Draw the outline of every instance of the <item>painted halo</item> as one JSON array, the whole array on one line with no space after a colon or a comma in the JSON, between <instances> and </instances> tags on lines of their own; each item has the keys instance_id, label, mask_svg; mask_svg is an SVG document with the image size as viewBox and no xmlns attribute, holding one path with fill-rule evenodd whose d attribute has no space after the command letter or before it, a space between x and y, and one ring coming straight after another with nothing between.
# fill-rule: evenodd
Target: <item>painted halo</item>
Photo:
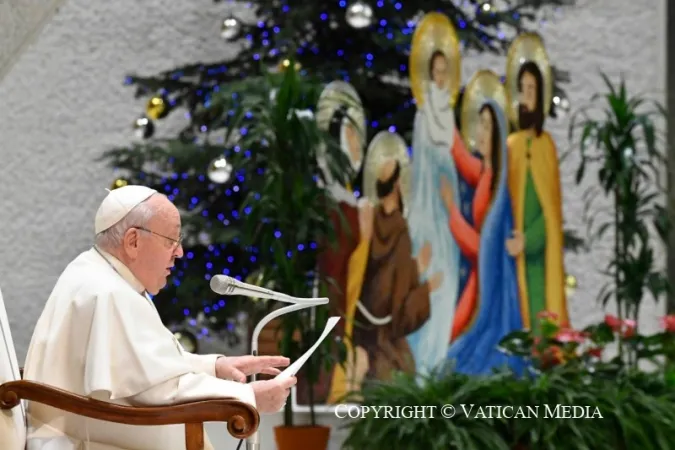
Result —
<instances>
[{"instance_id":1,"label":"painted halo","mask_svg":"<svg viewBox=\"0 0 675 450\"><path fill-rule=\"evenodd\" d=\"M506 79L506 86L508 106L507 111L509 119L514 125L518 126L519 121L518 116L519 96L518 83L518 73L522 64L528 61L533 61L538 67L542 75L544 84L543 95L543 110L545 118L549 114L553 92L553 81L552 70L549 58L540 35L534 32L527 32L517 36L510 47L507 56Z\"/></svg>"},{"instance_id":2,"label":"painted halo","mask_svg":"<svg viewBox=\"0 0 675 450\"><path fill-rule=\"evenodd\" d=\"M364 169L363 184L364 194L373 205L380 203L376 193L376 184L380 167L386 161L392 159L398 159L401 168L400 175L401 186L404 208L404 215L406 210L407 212L411 188L411 168L410 159L405 141L399 134L383 130L378 133L372 140L368 148Z\"/></svg>"},{"instance_id":3,"label":"painted halo","mask_svg":"<svg viewBox=\"0 0 675 450\"><path fill-rule=\"evenodd\" d=\"M325 86L318 100L316 118L318 126L322 129L330 132L342 145L343 151L350 157L348 150L342 142L340 133L342 129L343 120L350 120L354 123L359 134L361 143L360 148L361 153L360 160L363 161L363 150L366 140L366 122L365 115L361 100L356 90L351 84L339 80L332 82Z\"/></svg>"},{"instance_id":4,"label":"painted halo","mask_svg":"<svg viewBox=\"0 0 675 450\"><path fill-rule=\"evenodd\" d=\"M423 16L417 26L413 35L409 63L410 86L418 107L423 104L425 87L431 81L429 75L429 61L434 51L439 50L444 53L449 63L448 68L449 73L448 84L450 95L450 106L454 106L458 96L461 83L461 60L459 40L455 29L447 16L437 12L432 12Z\"/></svg>"},{"instance_id":5,"label":"painted halo","mask_svg":"<svg viewBox=\"0 0 675 450\"><path fill-rule=\"evenodd\" d=\"M507 106L507 95L506 90L498 75L490 70L485 69L479 71L474 74L465 89L461 107L461 131L463 139L468 149L472 150L476 148L478 135L480 128L480 121L479 112L486 100L491 99L497 103L505 113Z\"/></svg>"}]
</instances>

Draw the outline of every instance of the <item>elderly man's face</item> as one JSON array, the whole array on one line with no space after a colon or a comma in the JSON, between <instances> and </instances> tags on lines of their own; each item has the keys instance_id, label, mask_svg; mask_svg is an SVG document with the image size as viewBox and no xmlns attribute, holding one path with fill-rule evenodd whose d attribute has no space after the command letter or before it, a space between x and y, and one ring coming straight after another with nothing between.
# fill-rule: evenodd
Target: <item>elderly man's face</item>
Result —
<instances>
[{"instance_id":1,"label":"elderly man's face","mask_svg":"<svg viewBox=\"0 0 675 450\"><path fill-rule=\"evenodd\" d=\"M148 230L138 230L136 245L132 248L127 250L132 258L129 267L150 294L155 295L166 285L168 276L175 263L175 259L183 257L183 249L179 242L181 233L181 225L180 214L174 205L167 199L161 196L155 196L148 200L156 212L145 228Z\"/></svg>"}]
</instances>

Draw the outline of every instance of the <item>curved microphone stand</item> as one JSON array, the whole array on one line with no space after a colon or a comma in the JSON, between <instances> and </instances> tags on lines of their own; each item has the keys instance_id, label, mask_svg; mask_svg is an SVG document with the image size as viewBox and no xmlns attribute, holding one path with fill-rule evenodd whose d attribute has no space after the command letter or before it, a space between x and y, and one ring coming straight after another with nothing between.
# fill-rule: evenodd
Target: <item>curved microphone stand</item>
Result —
<instances>
[{"instance_id":1,"label":"curved microphone stand","mask_svg":"<svg viewBox=\"0 0 675 450\"><path fill-rule=\"evenodd\" d=\"M262 319L255 327L252 335L251 346L253 356L258 356L259 335L264 327L271 321L285 314L315 306L323 305L328 303L329 299L324 297L322 298L299 298L288 296L284 296L284 298L275 297L274 299L292 304L271 312ZM260 445L259 432L257 431L246 440L246 450L260 450ZM251 377L251 381L256 381L258 375L254 374Z\"/></svg>"}]
</instances>

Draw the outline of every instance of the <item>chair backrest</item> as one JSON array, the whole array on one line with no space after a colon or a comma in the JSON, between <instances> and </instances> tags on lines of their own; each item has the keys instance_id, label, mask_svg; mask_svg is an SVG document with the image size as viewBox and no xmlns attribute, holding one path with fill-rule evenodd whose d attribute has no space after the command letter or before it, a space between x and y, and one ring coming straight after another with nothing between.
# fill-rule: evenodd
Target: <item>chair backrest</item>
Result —
<instances>
[{"instance_id":1,"label":"chair backrest","mask_svg":"<svg viewBox=\"0 0 675 450\"><path fill-rule=\"evenodd\" d=\"M23 401L20 405L10 410L0 410L0 449L5 450L24 450L26 445L26 419ZM0 385L6 382L19 380L21 379L18 362L1 291L0 292Z\"/></svg>"}]
</instances>

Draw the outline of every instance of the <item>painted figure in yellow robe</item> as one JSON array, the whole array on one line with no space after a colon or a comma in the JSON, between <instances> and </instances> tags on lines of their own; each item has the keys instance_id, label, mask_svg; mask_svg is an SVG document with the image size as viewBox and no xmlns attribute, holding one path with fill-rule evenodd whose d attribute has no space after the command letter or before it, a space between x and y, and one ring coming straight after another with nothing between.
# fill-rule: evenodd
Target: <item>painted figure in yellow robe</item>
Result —
<instances>
[{"instance_id":1,"label":"painted figure in yellow robe","mask_svg":"<svg viewBox=\"0 0 675 450\"><path fill-rule=\"evenodd\" d=\"M507 241L507 251L516 258L518 279L524 327L536 331L538 327L536 322L538 314L543 311L553 312L561 325L569 324L564 283L562 210L562 201L558 158L555 144L550 134L543 130L544 118L550 105L551 85L550 67L540 39L536 34L528 33L517 38L509 52L509 67L507 83L510 89L511 98L518 99L510 102L512 120L518 124L519 130L509 135L507 145L509 150L508 173L508 183L514 211L515 227L512 238Z\"/></svg>"}]
</instances>

